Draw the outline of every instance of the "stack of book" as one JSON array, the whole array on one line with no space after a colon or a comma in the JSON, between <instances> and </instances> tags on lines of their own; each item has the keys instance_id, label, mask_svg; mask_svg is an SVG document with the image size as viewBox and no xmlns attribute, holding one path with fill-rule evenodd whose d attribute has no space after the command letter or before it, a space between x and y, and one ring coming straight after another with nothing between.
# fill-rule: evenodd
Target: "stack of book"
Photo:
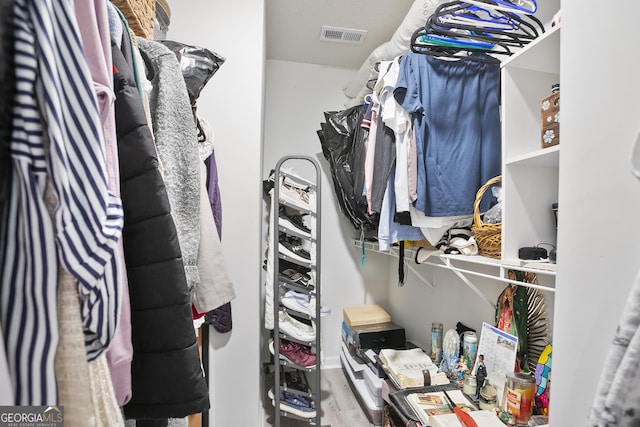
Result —
<instances>
[{"instance_id":1,"label":"stack of book","mask_svg":"<svg viewBox=\"0 0 640 427\"><path fill-rule=\"evenodd\" d=\"M504 425L493 411L480 410L470 402L460 390L445 390L447 391L423 392L410 393L406 397L407 401L423 425L427 425L433 427L465 427L466 424L461 420L468 416L476 423L478 427L504 427Z\"/></svg>"},{"instance_id":2,"label":"stack of book","mask_svg":"<svg viewBox=\"0 0 640 427\"><path fill-rule=\"evenodd\" d=\"M428 385L435 385L448 384L449 380L444 372L438 372L438 367L434 364L429 356L420 348L415 348L403 350L391 349L381 349L378 355L380 363L387 375L398 389L402 389L414 387L420 387Z\"/></svg>"}]
</instances>

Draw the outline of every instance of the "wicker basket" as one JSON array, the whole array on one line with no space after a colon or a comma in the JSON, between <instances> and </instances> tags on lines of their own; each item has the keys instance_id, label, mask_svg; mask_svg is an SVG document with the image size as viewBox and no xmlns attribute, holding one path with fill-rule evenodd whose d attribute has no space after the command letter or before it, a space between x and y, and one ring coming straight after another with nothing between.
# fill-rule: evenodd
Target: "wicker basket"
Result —
<instances>
[{"instance_id":1,"label":"wicker basket","mask_svg":"<svg viewBox=\"0 0 640 427\"><path fill-rule=\"evenodd\" d=\"M478 190L474 204L472 232L478 246L479 254L491 258L501 258L501 231L502 223L488 224L484 224L481 219L479 209L481 201L486 190L493 185L501 181L501 176L497 176L488 181Z\"/></svg>"},{"instance_id":2,"label":"wicker basket","mask_svg":"<svg viewBox=\"0 0 640 427\"><path fill-rule=\"evenodd\" d=\"M154 25L156 0L112 0L112 3L121 11L135 35L141 37L152 40L154 39Z\"/></svg>"}]
</instances>

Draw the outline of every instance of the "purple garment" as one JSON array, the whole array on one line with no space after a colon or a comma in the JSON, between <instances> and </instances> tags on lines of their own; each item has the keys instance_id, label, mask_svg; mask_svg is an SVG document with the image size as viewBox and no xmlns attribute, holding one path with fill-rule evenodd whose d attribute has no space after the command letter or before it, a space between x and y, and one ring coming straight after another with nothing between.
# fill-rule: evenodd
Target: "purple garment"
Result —
<instances>
[{"instance_id":1,"label":"purple garment","mask_svg":"<svg viewBox=\"0 0 640 427\"><path fill-rule=\"evenodd\" d=\"M209 172L208 193L214 219L220 240L221 240L222 223L222 210L220 192L218 182L217 166L215 158L215 149L209 157ZM232 321L231 304L227 303L213 310L207 314L207 321L212 324L215 330L221 333L226 333L232 331Z\"/></svg>"},{"instance_id":2,"label":"purple garment","mask_svg":"<svg viewBox=\"0 0 640 427\"><path fill-rule=\"evenodd\" d=\"M216 227L220 240L222 237L222 210L220 192L218 182L218 178L217 167L215 157L215 149L209 157L209 172L208 193Z\"/></svg>"}]
</instances>

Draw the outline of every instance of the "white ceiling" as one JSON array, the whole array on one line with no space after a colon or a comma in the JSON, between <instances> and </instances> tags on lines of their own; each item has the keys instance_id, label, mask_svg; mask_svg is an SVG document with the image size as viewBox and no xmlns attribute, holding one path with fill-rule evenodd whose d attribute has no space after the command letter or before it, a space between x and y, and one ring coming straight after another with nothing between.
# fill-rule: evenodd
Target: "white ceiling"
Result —
<instances>
[{"instance_id":1,"label":"white ceiling","mask_svg":"<svg viewBox=\"0 0 640 427\"><path fill-rule=\"evenodd\" d=\"M409 10L415 0L266 0L266 51L267 59L317 64L331 66L358 69L373 50L385 42L389 41ZM322 25L369 31L362 45L319 40Z\"/></svg>"}]
</instances>

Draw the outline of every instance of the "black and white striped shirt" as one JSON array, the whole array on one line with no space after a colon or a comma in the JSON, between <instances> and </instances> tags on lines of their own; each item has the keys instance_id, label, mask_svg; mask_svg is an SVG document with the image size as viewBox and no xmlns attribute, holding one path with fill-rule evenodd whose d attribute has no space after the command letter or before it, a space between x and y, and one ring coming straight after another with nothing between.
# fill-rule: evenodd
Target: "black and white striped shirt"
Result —
<instances>
[{"instance_id":1,"label":"black and white striped shirt","mask_svg":"<svg viewBox=\"0 0 640 427\"><path fill-rule=\"evenodd\" d=\"M3 328L7 354L17 405L49 405L58 403L53 362L58 338L56 308L57 270L59 263L77 279L79 294L83 301L82 315L88 359L92 360L106 350L111 341L119 315L121 267L115 252L123 221L121 201L107 191L104 145L97 105L72 6L68 0L15 0L15 55L17 91L14 102L13 134L10 148L13 165L10 195L2 231L1 250L0 322ZM52 223L43 199L47 179L51 183L57 202Z\"/></svg>"}]
</instances>

